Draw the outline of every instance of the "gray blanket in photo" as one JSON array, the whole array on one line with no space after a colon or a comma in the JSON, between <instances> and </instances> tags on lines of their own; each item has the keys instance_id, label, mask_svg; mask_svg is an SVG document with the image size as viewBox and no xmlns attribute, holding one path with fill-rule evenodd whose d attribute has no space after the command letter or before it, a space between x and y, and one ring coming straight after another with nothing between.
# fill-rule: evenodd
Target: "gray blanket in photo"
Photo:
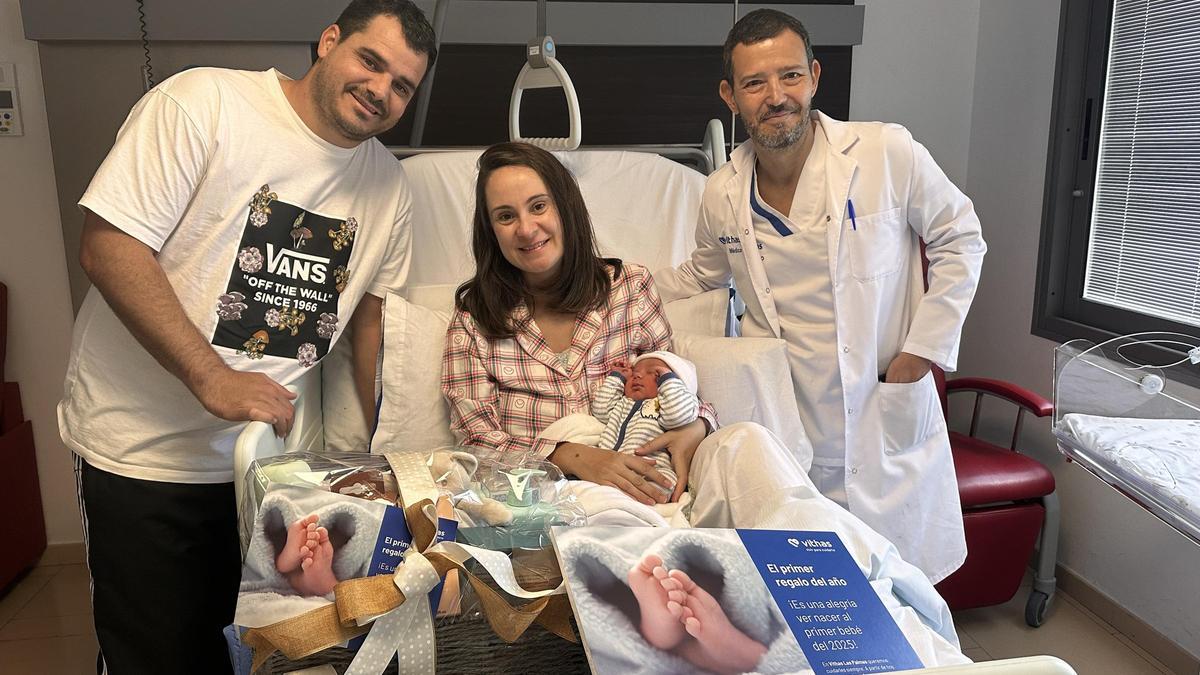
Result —
<instances>
[{"instance_id":1,"label":"gray blanket in photo","mask_svg":"<svg viewBox=\"0 0 1200 675\"><path fill-rule=\"evenodd\" d=\"M768 648L755 673L776 674L807 669L807 661L760 577L746 572L756 569L736 532L696 529L637 529L614 535L614 530L603 530L603 539L582 531L571 531L568 546L560 542L558 550L565 573L584 582L572 587L575 608L596 672L649 674L697 672L697 668L681 658L651 646L643 638L638 626L640 612L627 580L628 573L647 553L660 555L667 569L682 569L717 599L731 622L744 633Z\"/></svg>"},{"instance_id":2,"label":"gray blanket in photo","mask_svg":"<svg viewBox=\"0 0 1200 675\"><path fill-rule=\"evenodd\" d=\"M276 568L275 562L287 537L287 527L298 520L315 513L318 517L318 525L327 529L334 548L332 570L339 581L366 576L371 562L386 505L313 489L276 484L268 490L260 507L243 567L240 593L267 593L285 596L300 596ZM239 598L238 614L243 614L244 595Z\"/></svg>"}]
</instances>

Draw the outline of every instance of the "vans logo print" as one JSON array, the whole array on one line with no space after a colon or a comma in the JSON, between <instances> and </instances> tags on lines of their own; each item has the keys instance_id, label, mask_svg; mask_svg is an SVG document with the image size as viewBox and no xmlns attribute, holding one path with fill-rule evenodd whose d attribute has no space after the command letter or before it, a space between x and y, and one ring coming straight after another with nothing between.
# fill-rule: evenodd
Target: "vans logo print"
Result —
<instances>
[{"instance_id":1,"label":"vans logo print","mask_svg":"<svg viewBox=\"0 0 1200 675\"><path fill-rule=\"evenodd\" d=\"M224 292L213 303L219 320L210 341L215 345L230 348L252 360L270 356L295 359L305 368L316 364L328 351L340 328L338 310L340 294L345 291L352 275L349 264L359 224L354 217L331 217L317 214L284 201L266 184L251 196L243 232Z\"/></svg>"}]
</instances>

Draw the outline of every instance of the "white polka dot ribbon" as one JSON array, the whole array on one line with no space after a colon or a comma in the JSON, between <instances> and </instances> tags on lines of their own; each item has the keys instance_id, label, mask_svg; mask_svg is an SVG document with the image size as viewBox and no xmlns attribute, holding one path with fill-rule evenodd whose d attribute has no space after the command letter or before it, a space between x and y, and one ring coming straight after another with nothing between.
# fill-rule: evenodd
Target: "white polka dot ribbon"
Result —
<instances>
[{"instance_id":1,"label":"white polka dot ribbon","mask_svg":"<svg viewBox=\"0 0 1200 675\"><path fill-rule=\"evenodd\" d=\"M461 564L473 558L485 568L499 587L511 596L526 599L534 599L566 592L565 580L557 588L539 591L527 591L518 584L513 569L511 559L504 553L453 542L441 542L427 550L427 553L440 552L450 559Z\"/></svg>"},{"instance_id":2,"label":"white polka dot ribbon","mask_svg":"<svg viewBox=\"0 0 1200 675\"><path fill-rule=\"evenodd\" d=\"M417 503L424 499L428 499L436 503L438 496L438 491L430 472L428 465L429 453L411 452L389 452L384 455L392 469L398 486L402 502L405 506Z\"/></svg>"},{"instance_id":3,"label":"white polka dot ribbon","mask_svg":"<svg viewBox=\"0 0 1200 675\"><path fill-rule=\"evenodd\" d=\"M424 675L435 671L436 646L428 594L440 580L433 566L424 555L412 548L405 555L404 562L392 577L406 599L400 606L376 619L366 639L345 675L380 675L394 656L399 653L398 665L400 675L413 674ZM553 589L529 592L517 584L510 559L503 553L450 542L442 542L429 548L426 553L440 553L461 564L473 558L481 564L504 591L515 597L533 599L565 592L565 583Z\"/></svg>"},{"instance_id":4,"label":"white polka dot ribbon","mask_svg":"<svg viewBox=\"0 0 1200 675\"><path fill-rule=\"evenodd\" d=\"M400 675L425 675L435 672L436 652L431 610L428 594L440 580L436 570L420 552L411 549L406 553L404 562L393 576L394 583L404 595L405 602L376 620L362 646L346 671L346 675L380 675L395 655L399 654L398 662Z\"/></svg>"}]
</instances>

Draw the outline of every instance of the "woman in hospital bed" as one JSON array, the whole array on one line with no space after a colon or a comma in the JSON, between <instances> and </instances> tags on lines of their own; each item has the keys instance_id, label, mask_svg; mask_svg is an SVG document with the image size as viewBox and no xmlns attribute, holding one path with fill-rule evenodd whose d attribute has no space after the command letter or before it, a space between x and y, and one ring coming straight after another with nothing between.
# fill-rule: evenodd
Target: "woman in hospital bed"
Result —
<instances>
[{"instance_id":1,"label":"woman in hospital bed","mask_svg":"<svg viewBox=\"0 0 1200 675\"><path fill-rule=\"evenodd\" d=\"M574 178L549 152L522 143L505 143L491 147L480 156L472 240L477 273L458 289L443 360L442 389L450 404L452 427L462 443L483 458L535 457L548 460L579 480L572 485L592 524L669 524L650 506L669 499L656 485L670 485L649 459L589 446L545 433L552 423L570 414L590 411L590 396L615 365L646 352L671 349L671 330L650 274L642 266L599 257L587 209ZM921 572L901 559L894 546L848 512L820 495L793 454L769 430L749 422L718 429L714 412L706 403L695 423L666 433L645 446L643 453L666 449L679 478L669 502L690 492L691 504L670 519L673 526L834 531L838 534L927 666L967 662L960 652L948 608Z\"/></svg>"}]
</instances>

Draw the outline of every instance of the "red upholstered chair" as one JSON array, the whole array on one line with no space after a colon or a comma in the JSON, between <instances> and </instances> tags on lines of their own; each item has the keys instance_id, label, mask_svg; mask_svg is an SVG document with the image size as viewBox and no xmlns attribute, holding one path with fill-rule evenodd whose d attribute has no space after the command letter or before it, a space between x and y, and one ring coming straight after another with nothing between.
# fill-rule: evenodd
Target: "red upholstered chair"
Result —
<instances>
[{"instance_id":1,"label":"red upholstered chair","mask_svg":"<svg viewBox=\"0 0 1200 675\"><path fill-rule=\"evenodd\" d=\"M5 513L4 540L0 550L0 593L25 570L34 565L45 549L47 544L31 422L24 419L18 383L3 381L7 320L7 287L0 282L0 472L5 478L5 487L0 492L0 512Z\"/></svg>"},{"instance_id":2,"label":"red upholstered chair","mask_svg":"<svg viewBox=\"0 0 1200 675\"><path fill-rule=\"evenodd\" d=\"M976 396L969 434L949 433L963 513L968 555L962 567L937 585L939 592L955 610L1005 603L1016 594L1031 556L1035 542L1039 543L1033 588L1026 605L1025 620L1032 627L1040 626L1055 590L1055 569L1060 516L1053 475L1043 464L1016 451L1025 411L1042 418L1053 413L1053 404L1041 396L1010 383L992 379L965 377L947 381L941 370L934 367L944 412L947 408L947 394L974 392ZM1000 398L1018 406L1010 445L1006 448L975 438L983 394Z\"/></svg>"}]
</instances>

